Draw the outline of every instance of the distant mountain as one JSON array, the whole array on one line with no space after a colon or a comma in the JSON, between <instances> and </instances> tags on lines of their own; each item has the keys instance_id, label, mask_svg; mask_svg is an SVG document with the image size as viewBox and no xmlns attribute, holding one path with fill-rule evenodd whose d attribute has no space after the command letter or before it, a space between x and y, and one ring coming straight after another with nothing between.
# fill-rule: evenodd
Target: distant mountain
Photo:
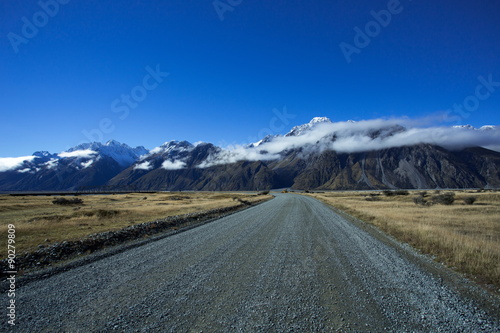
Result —
<instances>
[{"instance_id":1,"label":"distant mountain","mask_svg":"<svg viewBox=\"0 0 500 333\"><path fill-rule=\"evenodd\" d=\"M455 128L462 129L477 130L481 131L490 130L497 130L497 126L490 125L486 125L479 128L476 128L469 124L465 125L456 125L452 127Z\"/></svg>"},{"instance_id":2,"label":"distant mountain","mask_svg":"<svg viewBox=\"0 0 500 333\"><path fill-rule=\"evenodd\" d=\"M97 143L85 143L58 154L54 154L44 151L35 152L32 156L17 159L16 163L12 163L9 168L0 173L0 190L7 191L50 190L72 190L101 186L122 171L138 160L140 156L149 153L144 147L131 148L127 145L111 140L105 144Z\"/></svg>"},{"instance_id":3,"label":"distant mountain","mask_svg":"<svg viewBox=\"0 0 500 333\"><path fill-rule=\"evenodd\" d=\"M84 143L72 148L68 149L67 152L70 153L80 151L90 150L99 153L96 155L102 156L106 156L111 158L118 163L121 167L127 167L133 163L138 160L139 157L148 153L148 150L141 146L132 148L126 144L119 143L119 141L111 140L103 144L97 142L89 143Z\"/></svg>"},{"instance_id":4,"label":"distant mountain","mask_svg":"<svg viewBox=\"0 0 500 333\"><path fill-rule=\"evenodd\" d=\"M401 125L396 121L369 121L334 123L326 117L315 117L308 123L294 127L284 135L269 135L256 143L230 149L224 149L209 143L192 144L186 141L169 141L149 151L142 147L133 148L112 140L106 143L85 143L58 154L42 151L26 157L0 159L0 190L71 190L91 188L158 190L261 190L274 188L317 189L473 188L488 187L500 187L500 153L480 146L497 147L500 140L500 130L495 126L484 126L478 129L469 125L446 128L420 129Z\"/></svg>"},{"instance_id":5,"label":"distant mountain","mask_svg":"<svg viewBox=\"0 0 500 333\"><path fill-rule=\"evenodd\" d=\"M365 189L395 189L399 188L410 189L457 188L500 187L500 153L482 148L469 148L459 151L450 151L438 146L426 144L391 148L375 151L352 153L338 153L334 151L325 151L305 159L301 155L299 151L290 152L283 160L273 162L268 165L275 173L282 186L300 189L358 190Z\"/></svg>"}]
</instances>

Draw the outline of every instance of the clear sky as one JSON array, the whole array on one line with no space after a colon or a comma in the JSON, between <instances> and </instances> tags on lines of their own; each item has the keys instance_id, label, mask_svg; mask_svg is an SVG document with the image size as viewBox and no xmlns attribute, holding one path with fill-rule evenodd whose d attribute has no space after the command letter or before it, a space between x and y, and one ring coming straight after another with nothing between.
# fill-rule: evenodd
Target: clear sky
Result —
<instances>
[{"instance_id":1,"label":"clear sky","mask_svg":"<svg viewBox=\"0 0 500 333\"><path fill-rule=\"evenodd\" d=\"M423 118L430 117L436 125L470 124L474 126L500 125L500 2L493 0L396 1L280 0L164 0L79 1L73 0L2 1L0 5L0 143L0 157L29 155L37 150L60 152L83 141L115 139L133 146L142 145L150 149L169 140L205 141L220 145L244 143L259 139L259 135L284 133L293 126L307 122L314 116L326 116L336 121L397 117ZM455 106L464 105L461 112Z\"/></svg>"}]
</instances>

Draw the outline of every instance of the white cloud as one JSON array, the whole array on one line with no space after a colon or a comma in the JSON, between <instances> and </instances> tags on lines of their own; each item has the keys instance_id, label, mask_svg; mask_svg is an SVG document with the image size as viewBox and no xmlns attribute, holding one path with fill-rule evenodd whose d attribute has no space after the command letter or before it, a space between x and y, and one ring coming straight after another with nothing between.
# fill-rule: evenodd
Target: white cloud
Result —
<instances>
[{"instance_id":1,"label":"white cloud","mask_svg":"<svg viewBox=\"0 0 500 333\"><path fill-rule=\"evenodd\" d=\"M368 151L421 144L431 144L454 150L478 146L500 151L500 128L494 127L483 129L448 127L416 127L422 125L425 121L402 118L400 119L378 119L355 122L322 123L298 136L285 137L281 136L275 137L272 141L263 143L256 147L248 148L241 146L228 147L220 152L211 156L199 166L203 168L215 165L232 163L243 160L255 161L260 160L270 160L279 158L281 153L287 150L301 148L304 155L321 152L327 150L332 150L342 153L350 153Z\"/></svg>"},{"instance_id":2,"label":"white cloud","mask_svg":"<svg viewBox=\"0 0 500 333\"><path fill-rule=\"evenodd\" d=\"M158 147L156 147L149 151L149 153L143 156L147 156L156 154L162 152L164 148L160 146Z\"/></svg>"},{"instance_id":3,"label":"white cloud","mask_svg":"<svg viewBox=\"0 0 500 333\"><path fill-rule=\"evenodd\" d=\"M17 168L21 167L25 161L30 162L34 159L38 157L36 156L25 156L23 157L18 157L10 158L12 157L4 158L0 158L0 172L8 171L10 170L14 170Z\"/></svg>"},{"instance_id":4,"label":"white cloud","mask_svg":"<svg viewBox=\"0 0 500 333\"><path fill-rule=\"evenodd\" d=\"M18 173L24 173L29 172L32 170L29 168L24 168L26 169L17 170Z\"/></svg>"},{"instance_id":5,"label":"white cloud","mask_svg":"<svg viewBox=\"0 0 500 333\"><path fill-rule=\"evenodd\" d=\"M81 158L90 158L97 154L97 152L90 149L85 149L87 150L78 150L70 152L63 152L59 154L58 155L62 158L74 157Z\"/></svg>"},{"instance_id":6,"label":"white cloud","mask_svg":"<svg viewBox=\"0 0 500 333\"><path fill-rule=\"evenodd\" d=\"M262 153L263 148L260 146L257 148L247 148L243 146L231 146L215 154L210 156L197 167L202 168L209 167L215 165L228 164L237 162L243 160L251 160L249 161L263 160L261 161L275 159L280 156L275 153Z\"/></svg>"},{"instance_id":7,"label":"white cloud","mask_svg":"<svg viewBox=\"0 0 500 333\"><path fill-rule=\"evenodd\" d=\"M139 164L135 165L133 169L136 170L151 170L153 167L150 162L151 161L146 161Z\"/></svg>"},{"instance_id":8,"label":"white cloud","mask_svg":"<svg viewBox=\"0 0 500 333\"><path fill-rule=\"evenodd\" d=\"M94 160L89 160L85 162L80 163L82 164L81 165L83 168L84 169L88 167L93 164Z\"/></svg>"},{"instance_id":9,"label":"white cloud","mask_svg":"<svg viewBox=\"0 0 500 333\"><path fill-rule=\"evenodd\" d=\"M58 161L57 159L52 159L47 162L43 164L48 168L46 169L52 169L56 167L57 167Z\"/></svg>"},{"instance_id":10,"label":"white cloud","mask_svg":"<svg viewBox=\"0 0 500 333\"><path fill-rule=\"evenodd\" d=\"M162 163L162 168L166 169L167 170L177 170L182 169L185 167L186 163L182 161L176 160L178 161L171 161L167 160Z\"/></svg>"}]
</instances>

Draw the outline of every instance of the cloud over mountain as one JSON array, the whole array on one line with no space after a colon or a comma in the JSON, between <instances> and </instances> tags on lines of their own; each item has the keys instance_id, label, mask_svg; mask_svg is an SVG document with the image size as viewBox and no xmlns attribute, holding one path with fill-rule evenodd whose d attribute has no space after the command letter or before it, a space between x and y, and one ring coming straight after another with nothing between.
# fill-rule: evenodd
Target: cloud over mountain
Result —
<instances>
[{"instance_id":1,"label":"cloud over mountain","mask_svg":"<svg viewBox=\"0 0 500 333\"><path fill-rule=\"evenodd\" d=\"M103 187L110 189L199 190L244 190L288 187L304 189L312 188L335 189L417 188L461 188L500 187L500 129L494 125L475 128L469 125L448 127L426 126L423 119L377 119L362 121L333 122L325 117L315 117L308 123L296 126L284 135L269 135L255 143L222 148L203 142L192 144L186 141L171 140L149 151L142 147L133 147L111 140L104 144L96 142L81 144L62 153L54 154L44 151L36 152L31 156L0 158L0 190L70 190Z\"/></svg>"},{"instance_id":2,"label":"cloud over mountain","mask_svg":"<svg viewBox=\"0 0 500 333\"><path fill-rule=\"evenodd\" d=\"M298 126L284 136L275 136L259 143L247 146L230 146L211 156L198 167L205 167L233 163L239 161L264 161L278 159L284 152L294 149L300 149L305 157L310 154L315 154L330 150L340 153L353 153L377 150L421 144L431 144L454 150L470 147L483 147L493 150L500 151L500 129L494 126L484 126L479 129L468 126L442 127L421 127L413 126L421 121L406 119L378 119L355 122L351 121L343 122L332 122L327 118L315 118L308 124Z\"/></svg>"},{"instance_id":3,"label":"cloud over mountain","mask_svg":"<svg viewBox=\"0 0 500 333\"><path fill-rule=\"evenodd\" d=\"M22 157L14 157L0 158L0 172L2 172L15 169L20 167L26 162L31 162L34 158L35 160L36 156L26 156Z\"/></svg>"}]
</instances>

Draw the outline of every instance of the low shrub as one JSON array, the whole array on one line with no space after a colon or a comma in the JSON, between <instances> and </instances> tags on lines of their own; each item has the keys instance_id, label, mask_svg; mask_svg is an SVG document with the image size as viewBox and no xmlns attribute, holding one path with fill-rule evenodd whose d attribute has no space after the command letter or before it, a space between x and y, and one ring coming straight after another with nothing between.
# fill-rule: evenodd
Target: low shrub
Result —
<instances>
[{"instance_id":1,"label":"low shrub","mask_svg":"<svg viewBox=\"0 0 500 333\"><path fill-rule=\"evenodd\" d=\"M99 209L96 214L98 218L110 218L115 216L119 214L120 212L116 210L107 210Z\"/></svg>"},{"instance_id":2,"label":"low shrub","mask_svg":"<svg viewBox=\"0 0 500 333\"><path fill-rule=\"evenodd\" d=\"M409 195L409 192L406 190L396 190L392 191L388 190L384 190L386 191L383 191L384 195L388 196L405 195Z\"/></svg>"},{"instance_id":3,"label":"low shrub","mask_svg":"<svg viewBox=\"0 0 500 333\"><path fill-rule=\"evenodd\" d=\"M476 197L470 196L469 197L465 197L463 200L463 202L467 205L473 205L474 203L477 199Z\"/></svg>"},{"instance_id":4,"label":"low shrub","mask_svg":"<svg viewBox=\"0 0 500 333\"><path fill-rule=\"evenodd\" d=\"M268 190L264 191L262 191L257 194L259 195L268 195L270 191Z\"/></svg>"},{"instance_id":5,"label":"low shrub","mask_svg":"<svg viewBox=\"0 0 500 333\"><path fill-rule=\"evenodd\" d=\"M166 198L166 200L178 201L190 199L188 196L173 196Z\"/></svg>"},{"instance_id":6,"label":"low shrub","mask_svg":"<svg viewBox=\"0 0 500 333\"><path fill-rule=\"evenodd\" d=\"M396 195L405 195L403 196L409 195L409 191L405 190L397 190L395 191Z\"/></svg>"},{"instance_id":7,"label":"low shrub","mask_svg":"<svg viewBox=\"0 0 500 333\"><path fill-rule=\"evenodd\" d=\"M413 198L413 201L416 205L427 206L430 204L424 199L424 196L420 195L421 196L417 196Z\"/></svg>"},{"instance_id":8,"label":"low shrub","mask_svg":"<svg viewBox=\"0 0 500 333\"><path fill-rule=\"evenodd\" d=\"M455 199L455 194L453 193L446 193L442 194L436 195L432 197L432 202L435 204L451 205L454 203Z\"/></svg>"},{"instance_id":9,"label":"low shrub","mask_svg":"<svg viewBox=\"0 0 500 333\"><path fill-rule=\"evenodd\" d=\"M64 198L57 198L52 201L53 204L62 205L70 205L79 204L83 204L83 200L79 198L68 199Z\"/></svg>"}]
</instances>

